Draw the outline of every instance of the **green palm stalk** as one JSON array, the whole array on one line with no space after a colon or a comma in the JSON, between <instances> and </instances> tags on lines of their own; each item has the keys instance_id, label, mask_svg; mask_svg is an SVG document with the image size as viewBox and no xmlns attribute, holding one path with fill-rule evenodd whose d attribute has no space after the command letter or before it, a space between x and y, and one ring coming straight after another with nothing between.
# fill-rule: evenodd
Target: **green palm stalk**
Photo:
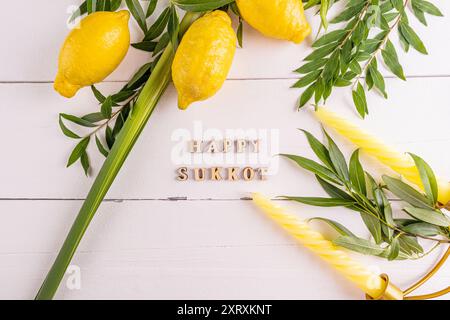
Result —
<instances>
[{"instance_id":1,"label":"green palm stalk","mask_svg":"<svg viewBox=\"0 0 450 320\"><path fill-rule=\"evenodd\" d=\"M134 145L170 81L171 77L171 67L174 55L174 51L171 43L169 43L166 48L144 87L133 109L133 113L126 122L113 147L103 165L88 194L86 199L83 204L55 261L47 275L36 297L37 300L47 300L53 298L72 258L81 240L97 210ZM192 23L202 15L202 13L196 12L187 12L180 24L180 36L182 36Z\"/></svg>"}]
</instances>

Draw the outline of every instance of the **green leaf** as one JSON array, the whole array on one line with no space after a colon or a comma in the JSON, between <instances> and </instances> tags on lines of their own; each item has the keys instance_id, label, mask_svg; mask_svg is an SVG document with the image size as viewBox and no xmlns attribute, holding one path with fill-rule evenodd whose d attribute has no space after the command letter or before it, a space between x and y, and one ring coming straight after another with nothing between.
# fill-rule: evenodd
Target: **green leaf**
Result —
<instances>
[{"instance_id":1,"label":"green leaf","mask_svg":"<svg viewBox=\"0 0 450 320\"><path fill-rule=\"evenodd\" d=\"M397 54L394 46L390 40L387 40L386 44L384 48L381 52L383 59L385 63L392 73L396 75L398 77L403 80L406 80L403 69L399 62Z\"/></svg>"},{"instance_id":2,"label":"green leaf","mask_svg":"<svg viewBox=\"0 0 450 320\"><path fill-rule=\"evenodd\" d=\"M61 113L59 116L59 125L64 135L70 138L77 139L81 139L81 137L66 127L62 119Z\"/></svg>"},{"instance_id":3,"label":"green leaf","mask_svg":"<svg viewBox=\"0 0 450 320\"><path fill-rule=\"evenodd\" d=\"M305 61L310 61L326 57L327 56L331 53L337 48L337 44L335 43L330 43L314 50L314 51L303 59Z\"/></svg>"},{"instance_id":4,"label":"green leaf","mask_svg":"<svg viewBox=\"0 0 450 320\"><path fill-rule=\"evenodd\" d=\"M96 125L86 120L72 115L61 113L60 116L61 117L69 121L84 127L96 127Z\"/></svg>"},{"instance_id":5,"label":"green leaf","mask_svg":"<svg viewBox=\"0 0 450 320\"><path fill-rule=\"evenodd\" d=\"M423 253L424 251L420 244L418 243L417 238L405 235L402 235L398 237L398 238L400 246L400 251L405 253L409 255L417 255Z\"/></svg>"},{"instance_id":6,"label":"green leaf","mask_svg":"<svg viewBox=\"0 0 450 320\"><path fill-rule=\"evenodd\" d=\"M363 52L364 51L360 51L355 57L355 61L360 62L366 61L366 60L370 59L371 55L371 54Z\"/></svg>"},{"instance_id":7,"label":"green leaf","mask_svg":"<svg viewBox=\"0 0 450 320\"><path fill-rule=\"evenodd\" d=\"M144 41L148 41L156 39L156 38L162 34L166 27L167 26L170 15L171 10L170 7L168 7L162 11L160 15L157 19L151 26L146 33L144 39Z\"/></svg>"},{"instance_id":8,"label":"green leaf","mask_svg":"<svg viewBox=\"0 0 450 320\"><path fill-rule=\"evenodd\" d=\"M419 9L413 5L412 8L414 15L422 24L426 26L428 25L426 19L424 12Z\"/></svg>"},{"instance_id":9,"label":"green leaf","mask_svg":"<svg viewBox=\"0 0 450 320\"><path fill-rule=\"evenodd\" d=\"M105 120L105 118L101 112L95 112L86 115L82 117L82 119L88 121L92 123L96 123L100 121Z\"/></svg>"},{"instance_id":10,"label":"green leaf","mask_svg":"<svg viewBox=\"0 0 450 320\"><path fill-rule=\"evenodd\" d=\"M85 151L89 143L90 139L90 137L87 137L83 139L76 145L71 154L68 161L67 166L68 167L70 166L78 160L82 155Z\"/></svg>"},{"instance_id":11,"label":"green leaf","mask_svg":"<svg viewBox=\"0 0 450 320\"><path fill-rule=\"evenodd\" d=\"M338 198L346 200L354 201L351 196L346 193L340 189L324 180L317 175L316 174L316 178L324 190L330 197L334 198Z\"/></svg>"},{"instance_id":12,"label":"green leaf","mask_svg":"<svg viewBox=\"0 0 450 320\"><path fill-rule=\"evenodd\" d=\"M294 155L286 154L282 154L280 155L288 158L294 161L301 167L319 176L324 179L332 182L338 184L340 184L339 179L334 172L314 161L303 157Z\"/></svg>"},{"instance_id":13,"label":"green leaf","mask_svg":"<svg viewBox=\"0 0 450 320\"><path fill-rule=\"evenodd\" d=\"M363 221L366 226L373 237L376 244L379 244L383 242L381 228L381 223L379 219L370 214L365 212L361 212L360 214Z\"/></svg>"},{"instance_id":14,"label":"green leaf","mask_svg":"<svg viewBox=\"0 0 450 320\"><path fill-rule=\"evenodd\" d=\"M431 224L423 222L419 222L415 223L411 223L401 228L405 232L416 235L429 237L430 236L435 236L441 234L441 230L438 226Z\"/></svg>"},{"instance_id":15,"label":"green leaf","mask_svg":"<svg viewBox=\"0 0 450 320\"><path fill-rule=\"evenodd\" d=\"M400 253L400 244L398 238L393 238L388 248L389 252L387 257L389 261L391 261L396 260Z\"/></svg>"},{"instance_id":16,"label":"green leaf","mask_svg":"<svg viewBox=\"0 0 450 320\"><path fill-rule=\"evenodd\" d=\"M344 236L339 236L332 242L336 245L365 255L374 255L376 256L382 253L384 249L373 243L367 240L360 238L356 237Z\"/></svg>"},{"instance_id":17,"label":"green leaf","mask_svg":"<svg viewBox=\"0 0 450 320\"><path fill-rule=\"evenodd\" d=\"M391 177L383 175L382 179L386 184L388 188L391 192L402 200L416 207L427 209L433 209L426 197L413 188L411 186L396 178Z\"/></svg>"},{"instance_id":18,"label":"green leaf","mask_svg":"<svg viewBox=\"0 0 450 320\"><path fill-rule=\"evenodd\" d=\"M150 2L147 8L146 14L146 18L150 17L153 13L155 10L158 0L150 0Z\"/></svg>"},{"instance_id":19,"label":"green leaf","mask_svg":"<svg viewBox=\"0 0 450 320\"><path fill-rule=\"evenodd\" d=\"M330 158L335 169L339 177L346 181L349 181L349 174L348 169L344 155L342 153L338 147L326 131L323 132L325 133L328 143Z\"/></svg>"},{"instance_id":20,"label":"green leaf","mask_svg":"<svg viewBox=\"0 0 450 320\"><path fill-rule=\"evenodd\" d=\"M313 48L321 47L322 46L330 43L339 41L340 40L346 35L347 31L343 29L337 29L339 30L332 31L328 33L327 33L314 42L312 45Z\"/></svg>"},{"instance_id":21,"label":"green leaf","mask_svg":"<svg viewBox=\"0 0 450 320\"><path fill-rule=\"evenodd\" d=\"M89 172L90 166L89 159L88 155L86 151L85 151L81 154L80 161L81 162L85 175L88 176L89 176Z\"/></svg>"},{"instance_id":22,"label":"green leaf","mask_svg":"<svg viewBox=\"0 0 450 320\"><path fill-rule=\"evenodd\" d=\"M398 34L400 42L404 51L405 52L407 53L409 51L410 45L406 39L402 34L400 28L400 26L398 26Z\"/></svg>"},{"instance_id":23,"label":"green leaf","mask_svg":"<svg viewBox=\"0 0 450 320\"><path fill-rule=\"evenodd\" d=\"M243 46L243 21L240 17L239 19L239 22L236 34L237 36L238 43L240 48L244 47Z\"/></svg>"},{"instance_id":24,"label":"green leaf","mask_svg":"<svg viewBox=\"0 0 450 320\"><path fill-rule=\"evenodd\" d=\"M320 74L321 72L321 70L316 70L304 76L299 80L291 87L295 88L299 88L304 87L315 81Z\"/></svg>"},{"instance_id":25,"label":"green leaf","mask_svg":"<svg viewBox=\"0 0 450 320\"><path fill-rule=\"evenodd\" d=\"M241 13L240 15L239 8L237 6L236 2L232 2L234 3L230 3L229 7L234 14L239 17L242 18Z\"/></svg>"},{"instance_id":26,"label":"green leaf","mask_svg":"<svg viewBox=\"0 0 450 320\"><path fill-rule=\"evenodd\" d=\"M364 53L370 56L372 54L378 49L382 42L381 40L377 39L368 39L364 41L363 41L360 46L360 50Z\"/></svg>"},{"instance_id":27,"label":"green leaf","mask_svg":"<svg viewBox=\"0 0 450 320\"><path fill-rule=\"evenodd\" d=\"M117 136L120 132L122 128L124 123L124 119L121 114L119 114L115 122L112 133L114 137L118 137Z\"/></svg>"},{"instance_id":28,"label":"green leaf","mask_svg":"<svg viewBox=\"0 0 450 320\"><path fill-rule=\"evenodd\" d=\"M347 8L340 13L340 14L330 21L330 23L334 24L350 20L351 19L356 17L361 11L365 5L365 2L362 2Z\"/></svg>"},{"instance_id":29,"label":"green leaf","mask_svg":"<svg viewBox=\"0 0 450 320\"><path fill-rule=\"evenodd\" d=\"M125 0L128 7L131 13L135 19L139 26L145 34L147 31L146 16L142 7L139 1L137 0Z\"/></svg>"},{"instance_id":30,"label":"green leaf","mask_svg":"<svg viewBox=\"0 0 450 320\"><path fill-rule=\"evenodd\" d=\"M343 79L348 80L352 80L359 74L352 72L354 71L348 71L344 74Z\"/></svg>"},{"instance_id":31,"label":"green leaf","mask_svg":"<svg viewBox=\"0 0 450 320\"><path fill-rule=\"evenodd\" d=\"M399 227L404 227L411 224L415 223L418 221L415 219L409 219L401 218L399 219L394 219L396 225L401 226Z\"/></svg>"},{"instance_id":32,"label":"green leaf","mask_svg":"<svg viewBox=\"0 0 450 320\"><path fill-rule=\"evenodd\" d=\"M111 118L112 112L112 108L113 102L111 96L109 96L102 104L101 108L101 112L106 119L107 119Z\"/></svg>"},{"instance_id":33,"label":"green leaf","mask_svg":"<svg viewBox=\"0 0 450 320\"><path fill-rule=\"evenodd\" d=\"M412 6L417 9L418 9L431 15L438 16L443 16L442 12L433 4L430 2L422 0L412 0Z\"/></svg>"},{"instance_id":34,"label":"green leaf","mask_svg":"<svg viewBox=\"0 0 450 320\"><path fill-rule=\"evenodd\" d=\"M332 227L341 235L344 236L357 237L351 231L344 226L338 222L328 219L319 217L315 217L310 219L307 221L312 221L316 220L325 222L326 223Z\"/></svg>"},{"instance_id":35,"label":"green leaf","mask_svg":"<svg viewBox=\"0 0 450 320\"><path fill-rule=\"evenodd\" d=\"M437 183L436 178L430 166L421 158L414 154L410 153L408 154L412 157L419 172L421 180L428 198L431 199L431 205L437 204L438 192L438 187Z\"/></svg>"},{"instance_id":36,"label":"green leaf","mask_svg":"<svg viewBox=\"0 0 450 320\"><path fill-rule=\"evenodd\" d=\"M305 89L301 96L299 100L299 109L303 107L311 98L315 91L315 84L313 84L306 89Z\"/></svg>"},{"instance_id":37,"label":"green leaf","mask_svg":"<svg viewBox=\"0 0 450 320\"><path fill-rule=\"evenodd\" d=\"M356 75L361 73L362 71L362 70L359 63L357 62L359 61L353 60L352 60L349 65L349 69Z\"/></svg>"},{"instance_id":38,"label":"green leaf","mask_svg":"<svg viewBox=\"0 0 450 320\"><path fill-rule=\"evenodd\" d=\"M122 0L111 0L110 3L111 3L110 6L110 10L112 11L116 11L121 6L122 2Z\"/></svg>"},{"instance_id":39,"label":"green leaf","mask_svg":"<svg viewBox=\"0 0 450 320\"><path fill-rule=\"evenodd\" d=\"M325 104L327 99L330 96L333 88L333 83L331 82L326 82L325 85L323 92L323 98Z\"/></svg>"},{"instance_id":40,"label":"green leaf","mask_svg":"<svg viewBox=\"0 0 450 320\"><path fill-rule=\"evenodd\" d=\"M320 8L320 12L321 22L324 28L327 29L328 27L327 14L329 6L329 0L321 0Z\"/></svg>"},{"instance_id":41,"label":"green leaf","mask_svg":"<svg viewBox=\"0 0 450 320\"><path fill-rule=\"evenodd\" d=\"M302 197L284 196L280 196L284 199L294 201L313 206L326 207L347 206L351 206L355 204L355 202L351 200L347 200L338 198L333 198L311 197Z\"/></svg>"},{"instance_id":42,"label":"green leaf","mask_svg":"<svg viewBox=\"0 0 450 320\"><path fill-rule=\"evenodd\" d=\"M175 6L171 6L170 9L170 13L169 17L167 30L173 47L174 52L177 50L178 44L179 21L178 15Z\"/></svg>"},{"instance_id":43,"label":"green leaf","mask_svg":"<svg viewBox=\"0 0 450 320\"><path fill-rule=\"evenodd\" d=\"M381 188L377 188L374 192L377 193L379 198L381 198L382 204L383 206L382 211L384 218L384 219L389 226L382 224L382 230L383 228L385 235L389 238L387 239L392 239L394 233L392 227L396 227L396 223L393 218L392 207L385 194Z\"/></svg>"},{"instance_id":44,"label":"green leaf","mask_svg":"<svg viewBox=\"0 0 450 320\"><path fill-rule=\"evenodd\" d=\"M303 65L299 68L294 71L294 72L302 74L307 74L314 71L318 70L320 68L325 65L328 60L329 59L318 59L311 61Z\"/></svg>"},{"instance_id":45,"label":"green leaf","mask_svg":"<svg viewBox=\"0 0 450 320\"><path fill-rule=\"evenodd\" d=\"M367 106L366 97L363 86L358 82L357 87L357 89L352 91L352 96L356 109L362 118L364 118L367 113L368 115L368 108Z\"/></svg>"},{"instance_id":46,"label":"green leaf","mask_svg":"<svg viewBox=\"0 0 450 320\"><path fill-rule=\"evenodd\" d=\"M157 55L165 49L167 45L170 41L170 38L167 32L166 32L162 34L153 52L153 56L155 56Z\"/></svg>"},{"instance_id":47,"label":"green leaf","mask_svg":"<svg viewBox=\"0 0 450 320\"><path fill-rule=\"evenodd\" d=\"M157 43L158 42L150 41L141 41L143 42L135 43L131 44L131 46L139 50L145 51L148 52L153 52L156 47Z\"/></svg>"},{"instance_id":48,"label":"green leaf","mask_svg":"<svg viewBox=\"0 0 450 320\"><path fill-rule=\"evenodd\" d=\"M370 90L372 89L374 85L374 81L370 72L368 70L366 73L366 78L365 80L367 85L367 89Z\"/></svg>"},{"instance_id":49,"label":"green leaf","mask_svg":"<svg viewBox=\"0 0 450 320\"><path fill-rule=\"evenodd\" d=\"M382 211L384 207L384 203L382 197L382 193L378 184L375 183L377 182L371 181L370 186L371 184L372 192L372 196L375 203L380 212ZM371 179L373 179L372 176Z\"/></svg>"},{"instance_id":50,"label":"green leaf","mask_svg":"<svg viewBox=\"0 0 450 320\"><path fill-rule=\"evenodd\" d=\"M199 12L214 10L231 3L235 1L233 0L172 0L172 3L176 5L180 8L186 11Z\"/></svg>"},{"instance_id":51,"label":"green leaf","mask_svg":"<svg viewBox=\"0 0 450 320\"><path fill-rule=\"evenodd\" d=\"M123 90L119 92L111 96L111 97L113 104L116 104L127 100L133 96L136 92L132 90Z\"/></svg>"},{"instance_id":52,"label":"green leaf","mask_svg":"<svg viewBox=\"0 0 450 320\"><path fill-rule=\"evenodd\" d=\"M329 168L332 169L333 165L330 157L328 149L316 138L310 133L308 131L300 129L305 135L310 146L316 155L322 162L324 164Z\"/></svg>"},{"instance_id":53,"label":"green leaf","mask_svg":"<svg viewBox=\"0 0 450 320\"><path fill-rule=\"evenodd\" d=\"M107 144L109 149L113 149L112 148L115 142L115 137L114 137L112 129L107 125L105 131L105 136Z\"/></svg>"},{"instance_id":54,"label":"green leaf","mask_svg":"<svg viewBox=\"0 0 450 320\"><path fill-rule=\"evenodd\" d=\"M402 12L404 11L404 5L403 0L390 0L390 1L392 5L397 11Z\"/></svg>"},{"instance_id":55,"label":"green leaf","mask_svg":"<svg viewBox=\"0 0 450 320\"><path fill-rule=\"evenodd\" d=\"M415 218L428 223L439 226L446 227L450 227L450 219L446 216L440 212L435 210L425 209L410 207L405 207L404 210L410 215Z\"/></svg>"},{"instance_id":56,"label":"green leaf","mask_svg":"<svg viewBox=\"0 0 450 320\"><path fill-rule=\"evenodd\" d=\"M340 54L339 50L336 50L331 56L328 60L324 67L323 72L323 77L326 82L330 81L338 77L339 76L340 64Z\"/></svg>"},{"instance_id":57,"label":"green leaf","mask_svg":"<svg viewBox=\"0 0 450 320\"><path fill-rule=\"evenodd\" d=\"M361 164L359 160L359 149L354 151L350 159L349 164L349 175L352 186L355 190L364 195L367 195L365 176L365 174Z\"/></svg>"},{"instance_id":58,"label":"green leaf","mask_svg":"<svg viewBox=\"0 0 450 320\"><path fill-rule=\"evenodd\" d=\"M347 80L343 78L338 78L334 84L335 87L346 87L352 84L353 83L349 80Z\"/></svg>"},{"instance_id":59,"label":"green leaf","mask_svg":"<svg viewBox=\"0 0 450 320\"><path fill-rule=\"evenodd\" d=\"M105 100L106 99L104 95L93 85L91 85L91 89L96 99L101 103L103 103Z\"/></svg>"},{"instance_id":60,"label":"green leaf","mask_svg":"<svg viewBox=\"0 0 450 320\"><path fill-rule=\"evenodd\" d=\"M370 74L374 84L377 89L382 93L385 98L387 98L387 94L385 90L385 83L383 75L378 71L376 63L376 60L374 59L369 66L368 71Z\"/></svg>"},{"instance_id":61,"label":"green leaf","mask_svg":"<svg viewBox=\"0 0 450 320\"><path fill-rule=\"evenodd\" d=\"M304 9L306 10L316 5L320 4L320 0L308 0L304 5ZM304 0L302 1L305 2Z\"/></svg>"},{"instance_id":62,"label":"green leaf","mask_svg":"<svg viewBox=\"0 0 450 320\"><path fill-rule=\"evenodd\" d=\"M341 64L340 65L341 69L341 73L345 73L348 69L348 67L353 58L352 54L353 48L351 41L346 41L344 45L342 47L340 51L340 60Z\"/></svg>"},{"instance_id":63,"label":"green leaf","mask_svg":"<svg viewBox=\"0 0 450 320\"><path fill-rule=\"evenodd\" d=\"M146 63L148 64L144 64L133 76L129 81L126 87L130 90L133 90L134 86L142 81L146 76L149 72L151 67L151 63Z\"/></svg>"},{"instance_id":64,"label":"green leaf","mask_svg":"<svg viewBox=\"0 0 450 320\"><path fill-rule=\"evenodd\" d=\"M322 97L323 93L325 89L325 83L323 78L319 78L316 82L316 88L314 92L314 103L317 105Z\"/></svg>"},{"instance_id":65,"label":"green leaf","mask_svg":"<svg viewBox=\"0 0 450 320\"><path fill-rule=\"evenodd\" d=\"M96 134L95 138L97 147L100 153L105 157L107 157L109 153L103 145L97 136Z\"/></svg>"},{"instance_id":66,"label":"green leaf","mask_svg":"<svg viewBox=\"0 0 450 320\"><path fill-rule=\"evenodd\" d=\"M359 23L354 31L351 36L351 42L349 41L348 43L352 43L356 46L360 44L361 42L367 38L369 32L367 25L363 23Z\"/></svg>"},{"instance_id":67,"label":"green leaf","mask_svg":"<svg viewBox=\"0 0 450 320\"><path fill-rule=\"evenodd\" d=\"M415 32L408 24L400 22L399 26L400 30L401 33L409 44L419 52L423 54L428 54L428 53L423 43L419 37Z\"/></svg>"},{"instance_id":68,"label":"green leaf","mask_svg":"<svg viewBox=\"0 0 450 320\"><path fill-rule=\"evenodd\" d=\"M79 17L80 17L87 13L87 1L84 1L72 15L69 19L70 24L72 22Z\"/></svg>"}]
</instances>

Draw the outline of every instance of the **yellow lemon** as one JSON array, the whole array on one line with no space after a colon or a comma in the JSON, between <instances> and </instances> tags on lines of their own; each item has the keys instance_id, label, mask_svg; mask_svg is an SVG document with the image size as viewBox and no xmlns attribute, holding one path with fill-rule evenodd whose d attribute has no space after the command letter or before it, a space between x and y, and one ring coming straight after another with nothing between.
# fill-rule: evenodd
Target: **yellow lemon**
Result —
<instances>
[{"instance_id":1,"label":"yellow lemon","mask_svg":"<svg viewBox=\"0 0 450 320\"><path fill-rule=\"evenodd\" d=\"M193 23L184 36L175 55L172 67L172 76L174 84L178 92L178 103L180 109L186 109L192 102L204 100L214 95L222 86L226 78L232 63L236 47L237 38L231 26L231 21L228 15L222 11L218 10L207 14Z\"/></svg>"},{"instance_id":2,"label":"yellow lemon","mask_svg":"<svg viewBox=\"0 0 450 320\"><path fill-rule=\"evenodd\" d=\"M70 98L74 96L79 89L102 81L116 69L127 53L130 43L130 34L128 26L128 22L130 16L128 11L120 11L118 12L96 12L85 17L76 28L72 30L66 39L60 52L58 71L54 85L55 90L63 96Z\"/></svg>"},{"instance_id":3,"label":"yellow lemon","mask_svg":"<svg viewBox=\"0 0 450 320\"><path fill-rule=\"evenodd\" d=\"M292 41L298 43L302 42L311 32L311 28L305 17L302 0L236 0L237 5L242 16L247 23L266 36L273 38Z\"/></svg>"}]
</instances>

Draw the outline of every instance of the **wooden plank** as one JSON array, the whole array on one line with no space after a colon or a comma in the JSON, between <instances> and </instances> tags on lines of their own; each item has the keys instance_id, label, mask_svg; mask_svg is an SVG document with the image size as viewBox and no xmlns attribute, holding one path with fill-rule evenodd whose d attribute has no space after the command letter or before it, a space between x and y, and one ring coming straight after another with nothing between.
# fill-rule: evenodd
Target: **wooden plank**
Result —
<instances>
[{"instance_id":1,"label":"wooden plank","mask_svg":"<svg viewBox=\"0 0 450 320\"><path fill-rule=\"evenodd\" d=\"M273 195L288 194L319 195L321 191L313 177L286 160L264 153L266 157L263 162L271 163L278 171L266 181L239 182L190 181L184 182L176 181L176 168L182 165L173 161L173 152L179 141L178 133L193 133L196 121L200 121L203 128L225 134L227 129L258 129L274 130L274 144L279 141L279 147L271 150L271 154L290 153L313 157L305 139L296 128L302 128L321 136L321 128L312 115L311 108L296 112L295 107L298 91L289 88L290 80L262 80L256 81L228 81L218 95L208 101L196 104L183 113L176 108L176 96L173 89L168 90L143 133L108 195L112 199L140 198L153 199L173 197L238 199L247 196L252 191L259 190ZM84 177L79 163L66 170L65 165L75 142L63 136L58 126L57 119L59 111L81 115L95 110L95 104L89 90L82 91L76 99L66 100L54 93L50 84L2 84L0 88L0 111L5 117L0 132L3 138L0 173L0 198L84 198L93 180ZM365 120L355 120L371 132L402 150L414 152L426 159L440 176L450 176L448 161L450 157L450 149L444 147L450 140L447 120L450 116L448 105L450 101L450 79L429 78L425 79L411 79L406 83L393 79L386 81L390 98L387 102L376 94L369 94L370 116ZM356 119L349 90L343 89L337 91L330 99L328 105L344 115ZM94 174L98 171L102 158L95 149L95 143L90 144ZM377 173L387 172L372 160L368 165L369 172ZM100 88L106 93L121 84L106 84ZM198 165L193 164L188 167L213 167L205 161ZM239 168L250 162L244 161ZM347 152L351 149L344 147Z\"/></svg>"},{"instance_id":2,"label":"wooden plank","mask_svg":"<svg viewBox=\"0 0 450 320\"><path fill-rule=\"evenodd\" d=\"M12 1L7 4L6 11L20 13L21 17L20 27L11 32L4 32L2 42L10 44L9 49L0 51L0 61L8 61L1 66L0 81L53 81L56 72L58 52L61 44L69 31L66 22L69 16L68 11L82 1L70 0L43 0L38 2L31 0L25 1ZM235 79L262 78L292 78L296 76L291 71L299 67L300 62L310 51L309 46L313 40L313 36L300 45L265 38L256 31L246 25L244 33L244 48L237 51L234 64L228 78ZM447 16L443 18L429 17L429 27L425 28L412 17L411 21L412 25L423 39L429 51L429 56L424 56L412 50L406 55L399 50L400 60L404 65L405 73L409 76L438 75L450 75L450 66L447 62L447 54L450 50L450 42L444 40L449 38L441 32L450 29L450 20ZM148 55L135 49L130 49L128 56L115 73L107 79L111 81L128 80L138 67L148 60ZM309 10L307 14L316 34L320 18L314 14L314 10ZM4 15L2 22L4 26L13 26L17 25L16 15ZM443 0L433 2L445 13L450 11L450 2ZM135 23L132 23L132 35L133 41L139 41L142 37ZM398 47L398 42L394 36L394 42ZM160 1L161 8L165 1ZM41 23L36 23L38 18Z\"/></svg>"},{"instance_id":3,"label":"wooden plank","mask_svg":"<svg viewBox=\"0 0 450 320\"><path fill-rule=\"evenodd\" d=\"M67 275L56 298L73 299L165 299L360 299L364 296L349 283L307 251L299 246L259 212L250 201L125 201L104 203L93 221L80 246L72 265L81 268L81 290L70 290L67 285ZM0 226L0 299L32 299L54 258L73 220L81 201L0 201L0 210L3 221ZM403 288L407 287L428 269L441 252L437 250L423 259L409 262L407 270L404 262L390 262L370 257L354 256L375 271L388 273L393 281ZM320 209L282 202L302 218L323 216L335 218L362 236L367 236L360 219L344 209ZM450 265L446 267L418 292L436 291L449 281ZM334 236L330 229L320 224L313 225L330 237Z\"/></svg>"}]
</instances>

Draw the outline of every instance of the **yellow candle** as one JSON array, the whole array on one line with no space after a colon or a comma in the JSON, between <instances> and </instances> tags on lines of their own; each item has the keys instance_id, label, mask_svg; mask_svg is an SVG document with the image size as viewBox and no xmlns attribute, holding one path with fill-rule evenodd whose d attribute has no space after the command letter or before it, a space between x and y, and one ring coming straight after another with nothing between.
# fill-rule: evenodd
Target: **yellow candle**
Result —
<instances>
[{"instance_id":1,"label":"yellow candle","mask_svg":"<svg viewBox=\"0 0 450 320\"><path fill-rule=\"evenodd\" d=\"M321 107L316 110L315 114L320 121L325 125L333 129L338 133L346 138L363 150L366 153L376 158L381 162L389 167L423 190L423 187L419 173L412 158L407 154L399 152L393 148L386 145L376 138L365 132L349 121L340 117L335 113L327 110L326 108ZM438 201L443 204L447 204L450 200L450 183L442 180L438 180Z\"/></svg>"},{"instance_id":2,"label":"yellow candle","mask_svg":"<svg viewBox=\"0 0 450 320\"><path fill-rule=\"evenodd\" d=\"M306 222L302 222L293 215L286 213L284 209L259 194L253 194L253 202L260 208L275 222L283 228L304 246L316 254L327 262L348 279L370 296L374 298L380 297L385 292L386 282L380 276L369 270L354 260L345 252L337 248L332 242L327 240L318 232L312 229Z\"/></svg>"}]
</instances>

